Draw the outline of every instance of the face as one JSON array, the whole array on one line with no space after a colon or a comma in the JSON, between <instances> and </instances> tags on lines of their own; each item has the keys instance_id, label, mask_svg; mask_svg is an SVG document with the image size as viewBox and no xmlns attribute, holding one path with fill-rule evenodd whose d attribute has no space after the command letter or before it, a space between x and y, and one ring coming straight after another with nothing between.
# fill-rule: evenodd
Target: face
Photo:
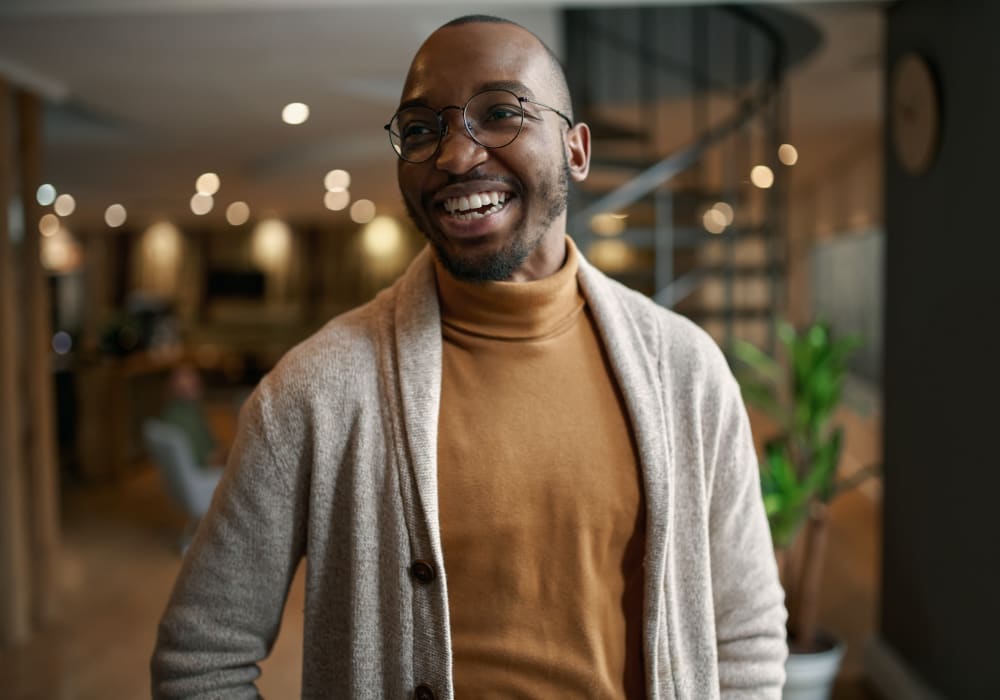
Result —
<instances>
[{"instance_id":1,"label":"face","mask_svg":"<svg viewBox=\"0 0 1000 700\"><path fill-rule=\"evenodd\" d=\"M474 142L463 126L460 110L446 110L442 115L449 127L436 154L423 163L398 162L398 181L409 215L433 246L440 260L453 275L464 280L530 280L553 274L565 259L564 239L568 180L583 180L589 166L589 132L583 123L568 129L565 121L554 113L527 102L523 128L512 144L490 150ZM487 88L504 88L559 109L549 58L535 37L518 27L504 24L473 23L439 30L428 39L415 57L404 90L401 103L420 104L438 110L450 105L463 106L470 97Z\"/></svg>"}]
</instances>

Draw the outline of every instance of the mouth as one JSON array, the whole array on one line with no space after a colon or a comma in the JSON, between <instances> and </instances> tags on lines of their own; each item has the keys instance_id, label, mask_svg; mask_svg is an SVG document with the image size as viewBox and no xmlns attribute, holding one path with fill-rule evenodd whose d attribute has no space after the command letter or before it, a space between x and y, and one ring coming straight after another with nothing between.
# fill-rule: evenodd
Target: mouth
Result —
<instances>
[{"instance_id":1,"label":"mouth","mask_svg":"<svg viewBox=\"0 0 1000 700\"><path fill-rule=\"evenodd\" d=\"M471 221L481 219L501 212L515 196L513 193L493 190L457 196L449 197L440 202L440 206L444 209L448 216L459 221Z\"/></svg>"}]
</instances>

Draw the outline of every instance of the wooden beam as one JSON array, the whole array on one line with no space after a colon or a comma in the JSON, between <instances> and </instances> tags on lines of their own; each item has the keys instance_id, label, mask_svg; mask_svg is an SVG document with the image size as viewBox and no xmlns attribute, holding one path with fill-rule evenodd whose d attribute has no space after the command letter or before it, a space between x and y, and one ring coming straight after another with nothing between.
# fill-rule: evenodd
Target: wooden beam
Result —
<instances>
[{"instance_id":1,"label":"wooden beam","mask_svg":"<svg viewBox=\"0 0 1000 700\"><path fill-rule=\"evenodd\" d=\"M25 364L28 437L27 460L27 479L30 522L34 621L39 627L54 620L57 607L59 544L58 475L54 403L54 387L51 368L51 307L47 276L41 265L39 221L42 212L36 200L36 192L41 183L42 141L42 101L36 96L20 91L16 95L19 143L20 188L25 230L22 246L23 298L25 341Z\"/></svg>"},{"instance_id":2,"label":"wooden beam","mask_svg":"<svg viewBox=\"0 0 1000 700\"><path fill-rule=\"evenodd\" d=\"M6 210L12 196L13 164L10 112L11 92L6 82L0 77L0 329L0 647L22 643L30 636L31 574L28 556L28 536L21 414L18 362L21 346L15 299L18 275Z\"/></svg>"}]
</instances>

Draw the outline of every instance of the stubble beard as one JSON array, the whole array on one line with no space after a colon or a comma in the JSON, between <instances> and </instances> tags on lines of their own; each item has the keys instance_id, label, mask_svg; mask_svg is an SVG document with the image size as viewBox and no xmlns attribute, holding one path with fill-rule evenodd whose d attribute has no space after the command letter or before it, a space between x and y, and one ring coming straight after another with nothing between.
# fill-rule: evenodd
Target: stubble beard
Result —
<instances>
[{"instance_id":1,"label":"stubble beard","mask_svg":"<svg viewBox=\"0 0 1000 700\"><path fill-rule=\"evenodd\" d=\"M542 183L532 195L542 212L542 218L532 228L524 217L515 227L505 244L499 250L484 254L460 256L447 249L442 234L434 228L430 221L421 216L409 199L404 196L404 204L410 218L435 250L438 258L451 275L457 279L470 282L508 281L527 259L539 246L553 223L567 208L570 171L568 162L564 160L562 167L547 177L539 175L538 181Z\"/></svg>"}]
</instances>

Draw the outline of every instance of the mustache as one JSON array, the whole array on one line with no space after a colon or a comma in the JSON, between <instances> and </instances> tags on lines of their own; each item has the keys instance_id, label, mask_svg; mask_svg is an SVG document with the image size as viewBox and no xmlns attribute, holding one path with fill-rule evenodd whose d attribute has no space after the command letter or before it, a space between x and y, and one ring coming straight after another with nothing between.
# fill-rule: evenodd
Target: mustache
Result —
<instances>
[{"instance_id":1,"label":"mustache","mask_svg":"<svg viewBox=\"0 0 1000 700\"><path fill-rule=\"evenodd\" d=\"M478 169L474 169L465 173L457 174L449 174L445 182L436 186L433 191L425 193L422 197L423 203L426 204L430 202L438 191L448 186L462 184L469 182L494 182L504 184L518 194L522 192L523 187L518 179L509 176L496 174L490 174Z\"/></svg>"}]
</instances>

